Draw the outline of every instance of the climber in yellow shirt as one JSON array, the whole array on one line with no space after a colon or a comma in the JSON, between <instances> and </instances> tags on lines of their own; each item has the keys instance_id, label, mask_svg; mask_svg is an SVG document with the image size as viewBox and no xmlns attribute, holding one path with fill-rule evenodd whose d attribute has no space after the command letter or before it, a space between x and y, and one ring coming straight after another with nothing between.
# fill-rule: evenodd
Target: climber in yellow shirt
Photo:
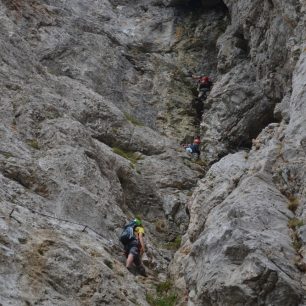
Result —
<instances>
[{"instance_id":1,"label":"climber in yellow shirt","mask_svg":"<svg viewBox=\"0 0 306 306\"><path fill-rule=\"evenodd\" d=\"M145 250L144 236L145 232L140 219L135 219L136 226L134 228L134 238L127 242L129 243L124 244L125 253L127 257L126 264L126 268L130 271L132 270L133 264L136 266L140 274L144 276L148 276L146 274L145 268L140 257L144 254Z\"/></svg>"}]
</instances>

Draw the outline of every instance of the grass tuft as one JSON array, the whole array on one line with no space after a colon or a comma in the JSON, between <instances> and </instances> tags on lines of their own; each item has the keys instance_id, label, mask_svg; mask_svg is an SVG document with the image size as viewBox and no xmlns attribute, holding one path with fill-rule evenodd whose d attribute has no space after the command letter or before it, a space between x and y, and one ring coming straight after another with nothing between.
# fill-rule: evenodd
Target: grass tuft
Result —
<instances>
[{"instance_id":1,"label":"grass tuft","mask_svg":"<svg viewBox=\"0 0 306 306\"><path fill-rule=\"evenodd\" d=\"M162 282L156 285L156 290L158 294L168 293L171 289L172 288L172 284L170 280L166 280L165 282Z\"/></svg>"},{"instance_id":2,"label":"grass tuft","mask_svg":"<svg viewBox=\"0 0 306 306\"><path fill-rule=\"evenodd\" d=\"M150 294L147 294L146 297L148 303L152 306L175 306L177 301L177 295L174 293L172 293L172 294L160 297L155 297Z\"/></svg>"},{"instance_id":3,"label":"grass tuft","mask_svg":"<svg viewBox=\"0 0 306 306\"><path fill-rule=\"evenodd\" d=\"M297 218L293 218L289 220L288 223L288 227L294 230L298 227L300 227L304 225L304 224L303 220Z\"/></svg>"},{"instance_id":4,"label":"grass tuft","mask_svg":"<svg viewBox=\"0 0 306 306\"><path fill-rule=\"evenodd\" d=\"M9 152L4 151L0 151L1 156L2 155L7 159L14 156L13 155L13 154Z\"/></svg>"},{"instance_id":5,"label":"grass tuft","mask_svg":"<svg viewBox=\"0 0 306 306\"><path fill-rule=\"evenodd\" d=\"M37 140L35 139L31 139L33 140L28 140L27 143L28 145L37 150L41 149L40 148L40 147Z\"/></svg>"},{"instance_id":6,"label":"grass tuft","mask_svg":"<svg viewBox=\"0 0 306 306\"><path fill-rule=\"evenodd\" d=\"M174 241L166 243L165 245L164 243L164 248L170 250L178 250L181 244L182 239L181 236L177 236Z\"/></svg>"},{"instance_id":7,"label":"grass tuft","mask_svg":"<svg viewBox=\"0 0 306 306\"><path fill-rule=\"evenodd\" d=\"M292 239L292 244L297 253L299 252L302 246L302 244L301 240L296 232L294 232Z\"/></svg>"},{"instance_id":8,"label":"grass tuft","mask_svg":"<svg viewBox=\"0 0 306 306\"><path fill-rule=\"evenodd\" d=\"M136 118L130 114L126 112L124 112L125 117L128 121L134 125L139 126L143 126L144 124Z\"/></svg>"},{"instance_id":9,"label":"grass tuft","mask_svg":"<svg viewBox=\"0 0 306 306\"><path fill-rule=\"evenodd\" d=\"M300 203L298 198L294 196L292 196L288 198L289 202L288 205L288 209L292 211L294 214L297 209Z\"/></svg>"},{"instance_id":10,"label":"grass tuft","mask_svg":"<svg viewBox=\"0 0 306 306\"><path fill-rule=\"evenodd\" d=\"M156 295L154 296L151 294L147 294L146 297L148 303L152 306L173 306L177 305L178 297L173 288L173 283L169 280L164 281L166 282L162 282L156 285Z\"/></svg>"},{"instance_id":11,"label":"grass tuft","mask_svg":"<svg viewBox=\"0 0 306 306\"><path fill-rule=\"evenodd\" d=\"M115 153L130 161L133 167L137 162L137 161L142 159L142 157L137 154L136 153L131 151L127 151L117 147L113 147L112 149L114 153Z\"/></svg>"}]
</instances>

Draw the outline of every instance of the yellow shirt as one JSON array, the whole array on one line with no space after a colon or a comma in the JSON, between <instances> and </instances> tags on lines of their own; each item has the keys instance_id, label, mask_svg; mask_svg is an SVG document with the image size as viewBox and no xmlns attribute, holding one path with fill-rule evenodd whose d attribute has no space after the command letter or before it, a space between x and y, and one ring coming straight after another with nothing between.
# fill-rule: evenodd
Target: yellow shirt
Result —
<instances>
[{"instance_id":1,"label":"yellow shirt","mask_svg":"<svg viewBox=\"0 0 306 306\"><path fill-rule=\"evenodd\" d=\"M142 234L144 235L145 231L144 233L144 228L141 226L137 226L134 230L135 234L137 234L137 235L141 233Z\"/></svg>"}]
</instances>

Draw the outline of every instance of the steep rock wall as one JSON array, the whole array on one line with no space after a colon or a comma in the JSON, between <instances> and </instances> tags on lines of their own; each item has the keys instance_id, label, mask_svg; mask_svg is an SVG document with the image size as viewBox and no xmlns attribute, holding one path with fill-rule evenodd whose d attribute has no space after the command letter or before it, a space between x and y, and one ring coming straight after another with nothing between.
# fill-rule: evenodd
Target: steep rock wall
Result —
<instances>
[{"instance_id":1,"label":"steep rock wall","mask_svg":"<svg viewBox=\"0 0 306 306\"><path fill-rule=\"evenodd\" d=\"M272 114L275 102L280 102L275 109L275 117L282 122L269 124L254 141L251 150L228 155L212 166L203 180L201 180L188 205L191 213L190 224L182 246L175 256L171 269L172 274L182 276L177 281L177 285L189 290L189 305L304 305L305 289L305 251L304 238L305 172L304 132L305 108L304 45L305 5L299 2L282 3L278 1L266 1L260 5L253 2L235 2L225 1L229 8L232 23L220 39L219 57L224 56L219 64L220 78L209 98L213 104L208 113L203 115L203 124L207 146L208 158L214 158L223 151L227 152L233 136L243 143L249 134L249 141L253 136L240 128L247 129L252 127L251 132L256 134L253 125L257 128L264 124L262 115L257 115L256 109L266 112L271 121L275 120ZM242 50L237 50L237 32L247 48L241 57ZM245 106L246 100L250 107Z\"/></svg>"},{"instance_id":2,"label":"steep rock wall","mask_svg":"<svg viewBox=\"0 0 306 306\"><path fill-rule=\"evenodd\" d=\"M203 116L202 131L205 136L206 157L213 160L238 147L249 147L253 138L270 122L274 122L273 111L276 104L280 102L286 94L290 94L291 86L291 75L299 54L296 46L300 40L300 32L295 30L301 17L299 1L294 1L285 4L278 1L248 1L238 2L224 1L229 10L231 22L224 34L218 39L218 63L219 79L209 98L210 110Z\"/></svg>"},{"instance_id":3,"label":"steep rock wall","mask_svg":"<svg viewBox=\"0 0 306 306\"><path fill-rule=\"evenodd\" d=\"M161 1L105 1L1 0L1 14L1 110L0 187L1 203L1 263L0 302L5 305L35 304L44 305L148 305L146 294L156 281L163 280L173 253L164 246L185 231L188 221L184 208L187 201L190 214L190 224L182 245L171 265L171 273L178 287L188 291L188 304L193 305L302 305L304 280L298 269L303 269L304 239L303 215L304 193L304 72L305 60L302 45L305 7L299 2L259 1ZM204 175L204 169L187 158L178 144L191 138L200 130L190 103L195 96L194 85L188 77L188 70L212 75L215 84L207 102L202 122L203 158L210 163L240 146L250 146L250 142L273 118L273 109L280 123L269 125L259 136L251 152L240 152L226 157L212 166L189 200L196 181ZM117 236L123 223L134 214L143 214L146 229L148 281L126 273L122 252L117 243ZM298 202L296 210L287 208ZM295 66L291 93L291 76Z\"/></svg>"},{"instance_id":4,"label":"steep rock wall","mask_svg":"<svg viewBox=\"0 0 306 306\"><path fill-rule=\"evenodd\" d=\"M1 278L0 303L7 305L35 304L44 305L133 305L137 303L147 305L144 286L124 269L124 258L118 244L118 235L124 223L135 214L141 214L145 220L147 247L147 264L157 272L164 275L171 256L171 251L162 248L164 244L173 240L185 229L188 222L184 206L197 179L203 175L203 171L198 165L190 163L176 141L167 138L148 126L153 126L155 109L141 112L145 118L139 118L137 109L129 100L143 109L139 100L134 100L131 80L123 86L122 81L138 71L142 75L141 69L126 59L124 52L129 49L127 43L135 44L123 31L129 28L126 23L137 11L141 16L146 9L139 9L142 4L136 3L131 9L123 3L68 1L0 1L1 15L1 132L0 165L1 189ZM113 29L108 29L107 21L111 19ZM145 89L139 85L139 94ZM154 13L158 8L150 6Z\"/></svg>"}]
</instances>

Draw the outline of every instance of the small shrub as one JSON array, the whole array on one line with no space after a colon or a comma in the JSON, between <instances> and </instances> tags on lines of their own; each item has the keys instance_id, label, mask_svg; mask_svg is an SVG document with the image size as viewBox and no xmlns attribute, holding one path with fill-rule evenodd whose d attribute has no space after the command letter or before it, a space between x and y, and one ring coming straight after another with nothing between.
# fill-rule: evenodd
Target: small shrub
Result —
<instances>
[{"instance_id":1,"label":"small shrub","mask_svg":"<svg viewBox=\"0 0 306 306\"><path fill-rule=\"evenodd\" d=\"M303 226L304 224L303 220L297 218L293 218L289 220L288 223L288 227L294 230L298 227Z\"/></svg>"},{"instance_id":2,"label":"small shrub","mask_svg":"<svg viewBox=\"0 0 306 306\"><path fill-rule=\"evenodd\" d=\"M177 295L174 293L168 295L159 297L153 297L152 295L148 294L146 296L147 302L152 306L175 306L177 301Z\"/></svg>"},{"instance_id":3,"label":"small shrub","mask_svg":"<svg viewBox=\"0 0 306 306\"><path fill-rule=\"evenodd\" d=\"M300 203L299 204L299 199L297 197L293 196L292 196L290 197L289 198L288 209L292 211L294 213L298 207Z\"/></svg>"},{"instance_id":4,"label":"small shrub","mask_svg":"<svg viewBox=\"0 0 306 306\"><path fill-rule=\"evenodd\" d=\"M37 140L35 139L31 139L33 140L28 140L27 143L28 145L37 150L41 149L40 148Z\"/></svg>"},{"instance_id":5,"label":"small shrub","mask_svg":"<svg viewBox=\"0 0 306 306\"><path fill-rule=\"evenodd\" d=\"M117 147L113 147L112 149L114 153L115 153L130 161L132 165L133 168L137 161L142 159L142 157L138 155L134 152L130 151L126 151L122 149Z\"/></svg>"},{"instance_id":6,"label":"small shrub","mask_svg":"<svg viewBox=\"0 0 306 306\"><path fill-rule=\"evenodd\" d=\"M161 294L166 293L172 288L172 284L170 280L166 280L165 282L160 282L162 283L157 284L156 289L157 293Z\"/></svg>"},{"instance_id":7,"label":"small shrub","mask_svg":"<svg viewBox=\"0 0 306 306\"><path fill-rule=\"evenodd\" d=\"M137 126L142 126L145 125L136 118L128 113L125 112L124 114L126 119L131 123Z\"/></svg>"},{"instance_id":8,"label":"small shrub","mask_svg":"<svg viewBox=\"0 0 306 306\"><path fill-rule=\"evenodd\" d=\"M178 250L181 244L181 236L177 236L174 241L166 243L164 246L166 249L171 250Z\"/></svg>"},{"instance_id":9,"label":"small shrub","mask_svg":"<svg viewBox=\"0 0 306 306\"><path fill-rule=\"evenodd\" d=\"M156 285L156 293L155 295L148 293L147 292L146 298L148 303L152 306L172 306L177 305L177 304L179 297L176 291L173 287L173 283L169 280L164 281L166 282L162 282Z\"/></svg>"}]
</instances>

